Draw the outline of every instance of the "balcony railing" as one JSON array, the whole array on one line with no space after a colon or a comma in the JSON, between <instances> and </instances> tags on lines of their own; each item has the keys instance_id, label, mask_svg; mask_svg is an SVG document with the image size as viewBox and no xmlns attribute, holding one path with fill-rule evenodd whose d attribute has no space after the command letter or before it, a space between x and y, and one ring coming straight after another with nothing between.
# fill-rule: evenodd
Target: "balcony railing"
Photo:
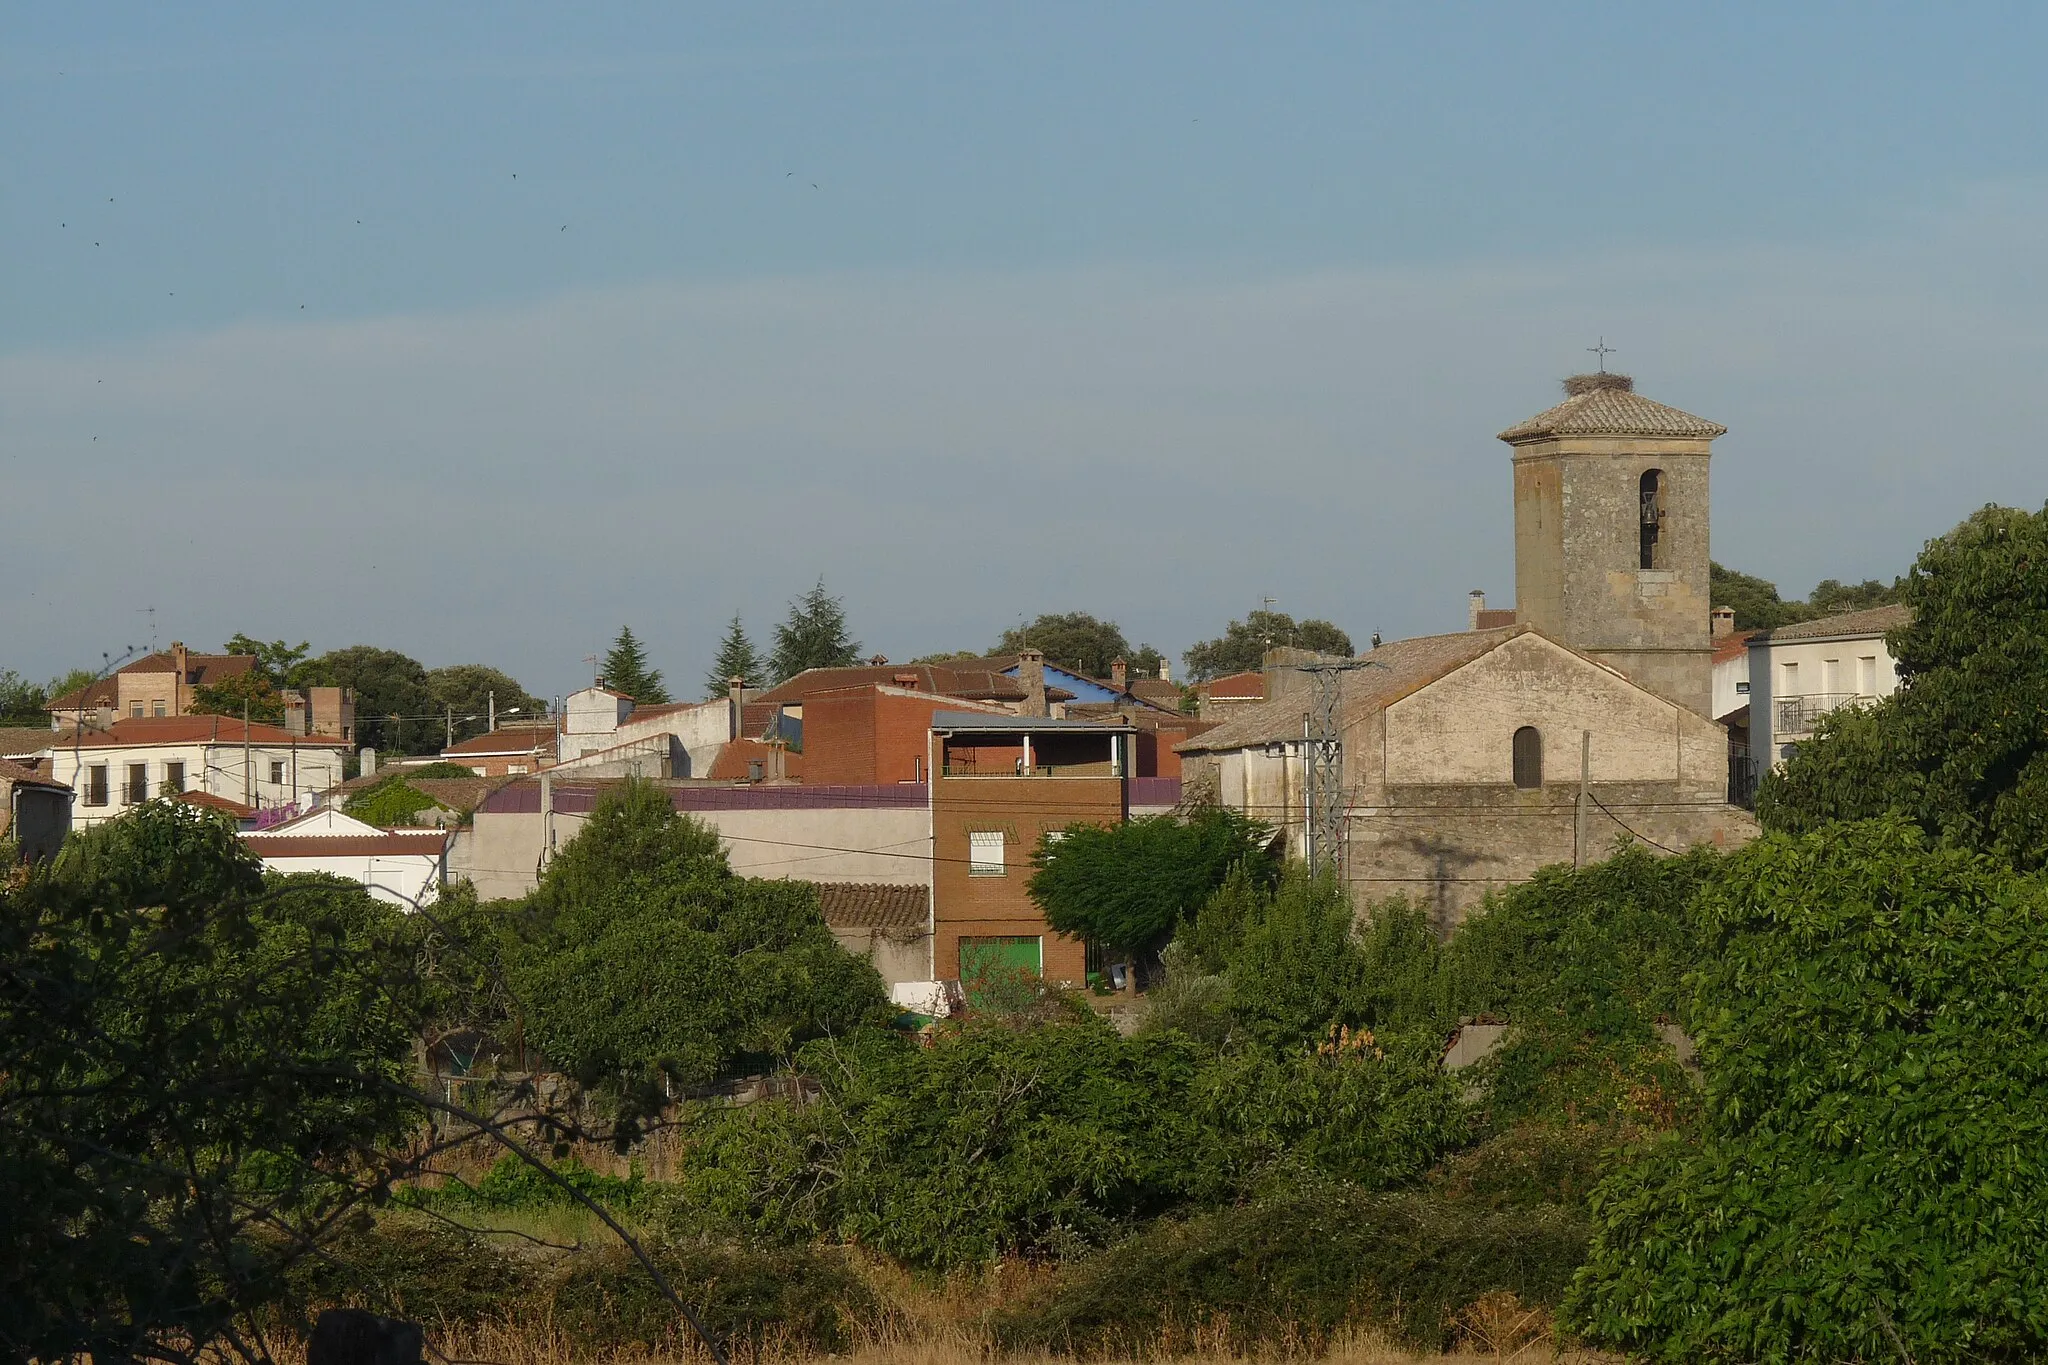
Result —
<instances>
[{"instance_id":1,"label":"balcony railing","mask_svg":"<svg viewBox=\"0 0 2048 1365\"><path fill-rule=\"evenodd\" d=\"M1815 693L1774 699L1774 739L1811 733L1820 717L1847 706L1871 702L1877 699L1856 693Z\"/></svg>"}]
</instances>

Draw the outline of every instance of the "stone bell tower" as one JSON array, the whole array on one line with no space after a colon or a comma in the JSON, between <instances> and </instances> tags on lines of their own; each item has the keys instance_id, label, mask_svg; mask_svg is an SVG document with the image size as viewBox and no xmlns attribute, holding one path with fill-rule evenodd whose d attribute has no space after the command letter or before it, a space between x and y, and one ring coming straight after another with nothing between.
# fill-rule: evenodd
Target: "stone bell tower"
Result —
<instances>
[{"instance_id":1,"label":"stone bell tower","mask_svg":"<svg viewBox=\"0 0 2048 1365\"><path fill-rule=\"evenodd\" d=\"M1512 451L1515 517L1516 619L1617 668L1638 683L1703 715L1712 715L1712 656L1709 571L1709 446L1726 428L1638 395L1628 376L1598 372L1565 380L1566 401L1500 433Z\"/></svg>"}]
</instances>

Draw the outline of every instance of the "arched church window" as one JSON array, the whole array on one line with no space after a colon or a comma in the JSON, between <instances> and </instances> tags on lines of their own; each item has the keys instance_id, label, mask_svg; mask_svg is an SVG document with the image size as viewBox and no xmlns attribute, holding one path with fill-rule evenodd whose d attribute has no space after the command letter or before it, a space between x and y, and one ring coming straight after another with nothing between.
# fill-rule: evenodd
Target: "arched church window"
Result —
<instances>
[{"instance_id":1,"label":"arched church window","mask_svg":"<svg viewBox=\"0 0 2048 1365\"><path fill-rule=\"evenodd\" d=\"M1542 741L1539 730L1532 726L1524 726L1514 732L1512 744L1513 779L1515 787L1527 790L1540 788L1543 781Z\"/></svg>"},{"instance_id":2,"label":"arched church window","mask_svg":"<svg viewBox=\"0 0 2048 1365\"><path fill-rule=\"evenodd\" d=\"M1652 469L1642 474L1639 484L1640 504L1640 541L1639 568L1645 570L1665 568L1660 542L1663 514L1663 471Z\"/></svg>"}]
</instances>

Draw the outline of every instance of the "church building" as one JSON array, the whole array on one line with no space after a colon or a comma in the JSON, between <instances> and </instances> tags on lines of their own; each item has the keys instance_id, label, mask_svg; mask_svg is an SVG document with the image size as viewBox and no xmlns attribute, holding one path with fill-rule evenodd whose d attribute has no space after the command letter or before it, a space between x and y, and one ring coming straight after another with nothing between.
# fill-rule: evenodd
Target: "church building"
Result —
<instances>
[{"instance_id":1,"label":"church building","mask_svg":"<svg viewBox=\"0 0 2048 1365\"><path fill-rule=\"evenodd\" d=\"M1293 650L1267 656L1265 701L1179 746L1190 796L1211 798L1282 830L1291 855L1307 852L1310 805L1308 753L1318 687L1335 687L1343 808L1336 862L1360 906L1401 894L1425 902L1446 931L1490 890L1523 881L1545 864L1600 861L1622 837L1670 853L1701 843L1730 847L1754 836L1754 817L1728 801L1729 749L1726 730L1711 719L1713 646L1709 589L1709 467L1712 443L1726 428L1636 394L1627 376L1602 373L1567 380L1565 401L1500 433L1511 452L1517 597L1513 613L1486 612L1485 628L1382 644L1340 668Z\"/></svg>"}]
</instances>

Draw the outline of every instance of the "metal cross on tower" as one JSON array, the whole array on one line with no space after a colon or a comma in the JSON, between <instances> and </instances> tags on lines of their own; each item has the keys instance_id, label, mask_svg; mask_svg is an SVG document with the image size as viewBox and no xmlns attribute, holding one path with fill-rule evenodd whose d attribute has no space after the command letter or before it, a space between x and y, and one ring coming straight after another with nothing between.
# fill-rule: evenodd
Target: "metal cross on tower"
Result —
<instances>
[{"instance_id":1,"label":"metal cross on tower","mask_svg":"<svg viewBox=\"0 0 2048 1365\"><path fill-rule=\"evenodd\" d=\"M1616 348L1607 348L1604 343L1604 336L1600 336L1595 347L1586 349L1591 353L1596 354L1600 373L1605 373L1605 359L1607 355L1618 353Z\"/></svg>"},{"instance_id":2,"label":"metal cross on tower","mask_svg":"<svg viewBox=\"0 0 2048 1365\"><path fill-rule=\"evenodd\" d=\"M1294 666L1310 677L1312 688L1311 708L1304 721L1307 860L1314 874L1331 874L1341 882L1345 875L1345 846L1348 823L1348 800L1344 784L1341 721L1342 678L1345 673L1382 665L1364 660L1336 660Z\"/></svg>"}]
</instances>

